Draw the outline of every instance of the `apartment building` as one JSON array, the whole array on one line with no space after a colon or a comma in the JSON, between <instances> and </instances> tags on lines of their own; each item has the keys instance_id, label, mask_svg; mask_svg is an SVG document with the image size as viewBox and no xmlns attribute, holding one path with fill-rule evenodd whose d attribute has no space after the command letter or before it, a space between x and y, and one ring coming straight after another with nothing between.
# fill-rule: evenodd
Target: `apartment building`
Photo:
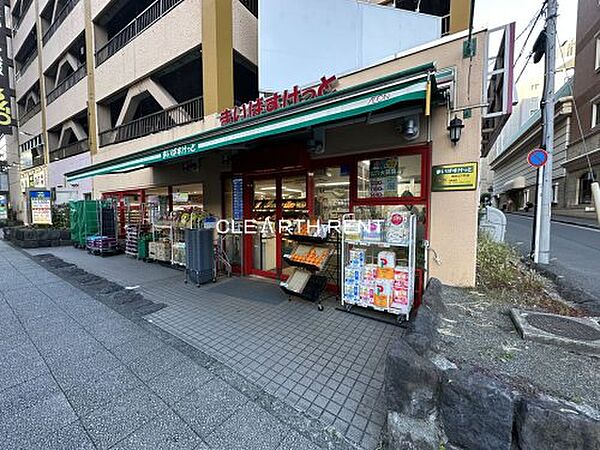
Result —
<instances>
[{"instance_id":1,"label":"apartment building","mask_svg":"<svg viewBox=\"0 0 600 450\"><path fill-rule=\"evenodd\" d=\"M567 204L572 214L586 216L595 217L592 206L592 182L597 181L600 174L600 3L595 0L579 0L577 18L575 69L573 96L579 119L571 122L570 131L572 142L567 153L567 159L564 164L567 171Z\"/></svg>"},{"instance_id":2,"label":"apartment building","mask_svg":"<svg viewBox=\"0 0 600 450\"><path fill-rule=\"evenodd\" d=\"M8 138L8 145L18 148L20 168L20 194L33 187L46 187L55 190L57 203L93 195L92 179L66 185L64 173L104 159L123 155L137 148L173 141L178 137L201 131L201 120L206 113L213 113L235 101L239 104L257 96L257 0L234 0L230 3L213 0L18 0L11 4L12 52L14 61L15 103L18 131ZM13 206L22 218L26 216L24 196L15 192Z\"/></svg>"}]
</instances>

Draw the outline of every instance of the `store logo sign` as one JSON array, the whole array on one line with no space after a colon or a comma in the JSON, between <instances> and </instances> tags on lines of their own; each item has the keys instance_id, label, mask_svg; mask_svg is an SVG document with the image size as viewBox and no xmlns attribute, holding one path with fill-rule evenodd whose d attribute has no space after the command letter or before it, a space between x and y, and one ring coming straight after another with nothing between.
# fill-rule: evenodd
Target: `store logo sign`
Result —
<instances>
[{"instance_id":1,"label":"store logo sign","mask_svg":"<svg viewBox=\"0 0 600 450\"><path fill-rule=\"evenodd\" d=\"M384 94L379 94L371 97L368 102L368 104L377 104L387 100L391 99L391 94L389 93L382 93Z\"/></svg>"},{"instance_id":2,"label":"store logo sign","mask_svg":"<svg viewBox=\"0 0 600 450\"><path fill-rule=\"evenodd\" d=\"M329 77L322 76L319 86L302 89L297 85L280 93L275 93L267 97L260 97L253 101L248 102L236 107L223 110L220 115L220 122L222 126L228 125L247 119L276 111L309 100L320 97L335 91L335 86L338 78L334 75Z\"/></svg>"}]
</instances>

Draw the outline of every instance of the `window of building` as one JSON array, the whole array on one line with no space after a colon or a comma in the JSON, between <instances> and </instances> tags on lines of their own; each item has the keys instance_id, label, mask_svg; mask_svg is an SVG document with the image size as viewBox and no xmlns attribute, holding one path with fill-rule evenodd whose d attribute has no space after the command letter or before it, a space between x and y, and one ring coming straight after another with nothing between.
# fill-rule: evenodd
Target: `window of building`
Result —
<instances>
[{"instance_id":1,"label":"window of building","mask_svg":"<svg viewBox=\"0 0 600 450\"><path fill-rule=\"evenodd\" d=\"M592 190L591 185L596 176L586 171L579 179L579 189L578 204L590 204L592 201Z\"/></svg>"},{"instance_id":2,"label":"window of building","mask_svg":"<svg viewBox=\"0 0 600 450\"><path fill-rule=\"evenodd\" d=\"M357 167L357 173L358 199L373 198L421 197L421 185L422 163L420 154L396 156L359 161Z\"/></svg>"},{"instance_id":3,"label":"window of building","mask_svg":"<svg viewBox=\"0 0 600 450\"><path fill-rule=\"evenodd\" d=\"M595 69L598 70L600 69L600 36L599 36L595 38L596 46L595 51L596 49L595 56Z\"/></svg>"},{"instance_id":4,"label":"window of building","mask_svg":"<svg viewBox=\"0 0 600 450\"><path fill-rule=\"evenodd\" d=\"M593 101L592 106L592 118L591 127L593 128L599 125L600 125L600 99L597 99Z\"/></svg>"},{"instance_id":5,"label":"window of building","mask_svg":"<svg viewBox=\"0 0 600 450\"><path fill-rule=\"evenodd\" d=\"M559 183L554 183L552 187L552 202L553 204L557 204L558 203L558 199Z\"/></svg>"}]
</instances>

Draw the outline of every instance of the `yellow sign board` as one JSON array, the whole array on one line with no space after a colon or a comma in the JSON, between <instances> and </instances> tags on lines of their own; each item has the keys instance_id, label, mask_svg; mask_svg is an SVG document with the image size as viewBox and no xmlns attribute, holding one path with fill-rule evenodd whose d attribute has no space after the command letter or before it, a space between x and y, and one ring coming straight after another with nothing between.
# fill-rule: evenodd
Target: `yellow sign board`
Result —
<instances>
[{"instance_id":1,"label":"yellow sign board","mask_svg":"<svg viewBox=\"0 0 600 450\"><path fill-rule=\"evenodd\" d=\"M474 190L477 188L478 176L478 162L470 162L466 163L432 166L432 191L455 191Z\"/></svg>"}]
</instances>

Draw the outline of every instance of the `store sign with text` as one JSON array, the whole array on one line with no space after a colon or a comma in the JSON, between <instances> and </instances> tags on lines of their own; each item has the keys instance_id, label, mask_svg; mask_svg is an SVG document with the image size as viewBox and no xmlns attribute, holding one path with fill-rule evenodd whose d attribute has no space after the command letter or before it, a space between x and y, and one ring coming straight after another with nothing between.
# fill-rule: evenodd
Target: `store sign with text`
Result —
<instances>
[{"instance_id":1,"label":"store sign with text","mask_svg":"<svg viewBox=\"0 0 600 450\"><path fill-rule=\"evenodd\" d=\"M328 94L335 91L334 87L337 82L337 77L334 75L329 77L322 76L319 86L302 89L297 85L280 93L275 93L267 97L260 97L253 101L248 102L236 107L227 109L221 112L220 117L220 122L222 126L229 125L247 119L269 113Z\"/></svg>"},{"instance_id":2,"label":"store sign with text","mask_svg":"<svg viewBox=\"0 0 600 450\"><path fill-rule=\"evenodd\" d=\"M432 191L457 191L474 190L477 188L478 176L478 162L470 162L466 163L432 166Z\"/></svg>"},{"instance_id":3,"label":"store sign with text","mask_svg":"<svg viewBox=\"0 0 600 450\"><path fill-rule=\"evenodd\" d=\"M395 156L394 158L375 159L370 161L369 172L370 196L375 198L386 197L393 197L397 196L398 184L398 160Z\"/></svg>"},{"instance_id":4,"label":"store sign with text","mask_svg":"<svg viewBox=\"0 0 600 450\"><path fill-rule=\"evenodd\" d=\"M10 60L8 52L6 30L5 13L6 9L4 5L3 1L0 10L0 134L12 135L12 130L13 120L11 108L9 69Z\"/></svg>"},{"instance_id":5,"label":"store sign with text","mask_svg":"<svg viewBox=\"0 0 600 450\"><path fill-rule=\"evenodd\" d=\"M7 220L8 218L8 202L7 195L3 194L0 194L0 221L3 220Z\"/></svg>"},{"instance_id":6,"label":"store sign with text","mask_svg":"<svg viewBox=\"0 0 600 450\"><path fill-rule=\"evenodd\" d=\"M31 216L31 223L35 224L52 225L52 220L51 208L52 204L51 197L51 192L47 190L31 190L29 193L29 197Z\"/></svg>"}]
</instances>

